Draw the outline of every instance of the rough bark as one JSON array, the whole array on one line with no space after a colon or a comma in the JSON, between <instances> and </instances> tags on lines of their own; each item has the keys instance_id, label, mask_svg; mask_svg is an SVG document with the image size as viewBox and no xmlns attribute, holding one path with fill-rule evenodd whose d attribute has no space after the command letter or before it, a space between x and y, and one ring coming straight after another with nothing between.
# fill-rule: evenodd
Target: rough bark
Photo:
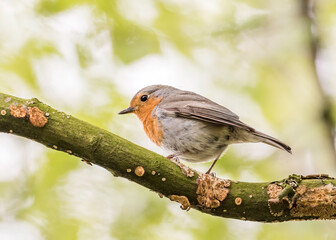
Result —
<instances>
[{"instance_id":1,"label":"rough bark","mask_svg":"<svg viewBox=\"0 0 336 240\"><path fill-rule=\"evenodd\" d=\"M273 222L293 220L324 219L334 219L336 215L336 191L334 178L322 175L305 177L296 175L292 175L281 181L257 183L241 182L222 179L200 173L181 164L177 164L159 155L134 144L118 136L52 108L36 99L27 100L4 94L0 94L0 131L24 137L35 141L55 150L74 155L105 168L115 176L126 178L181 204L181 208L186 210L193 208L205 213L223 217L254 221Z\"/></svg>"}]
</instances>

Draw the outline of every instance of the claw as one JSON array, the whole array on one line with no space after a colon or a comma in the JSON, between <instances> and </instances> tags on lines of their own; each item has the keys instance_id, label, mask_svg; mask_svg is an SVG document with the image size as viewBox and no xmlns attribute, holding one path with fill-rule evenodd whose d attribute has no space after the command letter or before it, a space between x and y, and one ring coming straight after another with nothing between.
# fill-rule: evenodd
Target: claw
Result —
<instances>
[{"instance_id":1,"label":"claw","mask_svg":"<svg viewBox=\"0 0 336 240\"><path fill-rule=\"evenodd\" d=\"M180 161L178 157L180 154L181 153L175 153L177 154L172 154L167 156L166 158L178 164L180 163Z\"/></svg>"},{"instance_id":2,"label":"claw","mask_svg":"<svg viewBox=\"0 0 336 240\"><path fill-rule=\"evenodd\" d=\"M168 159L171 159L175 157L175 154L172 154L165 157Z\"/></svg>"}]
</instances>

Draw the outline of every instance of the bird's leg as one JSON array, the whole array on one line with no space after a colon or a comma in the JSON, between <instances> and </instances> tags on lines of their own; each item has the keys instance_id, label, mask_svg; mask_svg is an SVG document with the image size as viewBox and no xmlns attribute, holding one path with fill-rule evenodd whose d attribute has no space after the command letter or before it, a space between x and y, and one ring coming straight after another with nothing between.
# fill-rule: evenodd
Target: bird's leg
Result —
<instances>
[{"instance_id":1,"label":"bird's leg","mask_svg":"<svg viewBox=\"0 0 336 240\"><path fill-rule=\"evenodd\" d=\"M214 161L211 165L207 172L204 174L210 174L211 171L217 161L220 157L221 153Z\"/></svg>"}]
</instances>

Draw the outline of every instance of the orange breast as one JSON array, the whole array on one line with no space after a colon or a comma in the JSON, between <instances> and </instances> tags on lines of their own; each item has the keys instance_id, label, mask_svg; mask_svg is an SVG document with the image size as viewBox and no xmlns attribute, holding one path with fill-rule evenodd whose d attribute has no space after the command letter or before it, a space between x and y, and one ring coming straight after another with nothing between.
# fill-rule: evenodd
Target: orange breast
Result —
<instances>
[{"instance_id":1,"label":"orange breast","mask_svg":"<svg viewBox=\"0 0 336 240\"><path fill-rule=\"evenodd\" d=\"M160 126L159 125L157 118L152 116L152 112L155 107L161 100L160 98L155 98L157 99L149 99L144 106L143 106L137 111L135 113L142 122L143 124L144 129L147 135L150 139L152 141L157 145L160 146L163 138L163 133Z\"/></svg>"},{"instance_id":2,"label":"orange breast","mask_svg":"<svg viewBox=\"0 0 336 240\"><path fill-rule=\"evenodd\" d=\"M157 118L151 117L147 117L145 121L143 123L144 129L148 137L149 137L151 141L153 141L156 145L161 146L162 138L163 138L163 134L161 129L158 125L158 123Z\"/></svg>"}]
</instances>

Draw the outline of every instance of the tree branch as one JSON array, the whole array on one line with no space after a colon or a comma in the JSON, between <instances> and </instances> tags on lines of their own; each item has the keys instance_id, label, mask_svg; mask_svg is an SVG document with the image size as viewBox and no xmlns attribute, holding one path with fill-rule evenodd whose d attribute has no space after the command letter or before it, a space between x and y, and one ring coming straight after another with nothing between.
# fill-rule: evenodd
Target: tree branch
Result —
<instances>
[{"instance_id":1,"label":"tree branch","mask_svg":"<svg viewBox=\"0 0 336 240\"><path fill-rule=\"evenodd\" d=\"M182 208L187 210L191 207L205 213L228 218L233 218L245 220L269 222L294 220L323 219L334 219L336 215L336 196L335 179L324 175L302 177L304 176L293 175L283 180L274 182L253 183L225 180L200 173L181 164L174 163L159 155L134 144L105 130L99 128L52 108L36 99L27 100L4 94L0 94L0 131L17 135L33 140L53 149L71 154L103 167L116 176L124 177L158 193L180 203Z\"/></svg>"}]
</instances>

